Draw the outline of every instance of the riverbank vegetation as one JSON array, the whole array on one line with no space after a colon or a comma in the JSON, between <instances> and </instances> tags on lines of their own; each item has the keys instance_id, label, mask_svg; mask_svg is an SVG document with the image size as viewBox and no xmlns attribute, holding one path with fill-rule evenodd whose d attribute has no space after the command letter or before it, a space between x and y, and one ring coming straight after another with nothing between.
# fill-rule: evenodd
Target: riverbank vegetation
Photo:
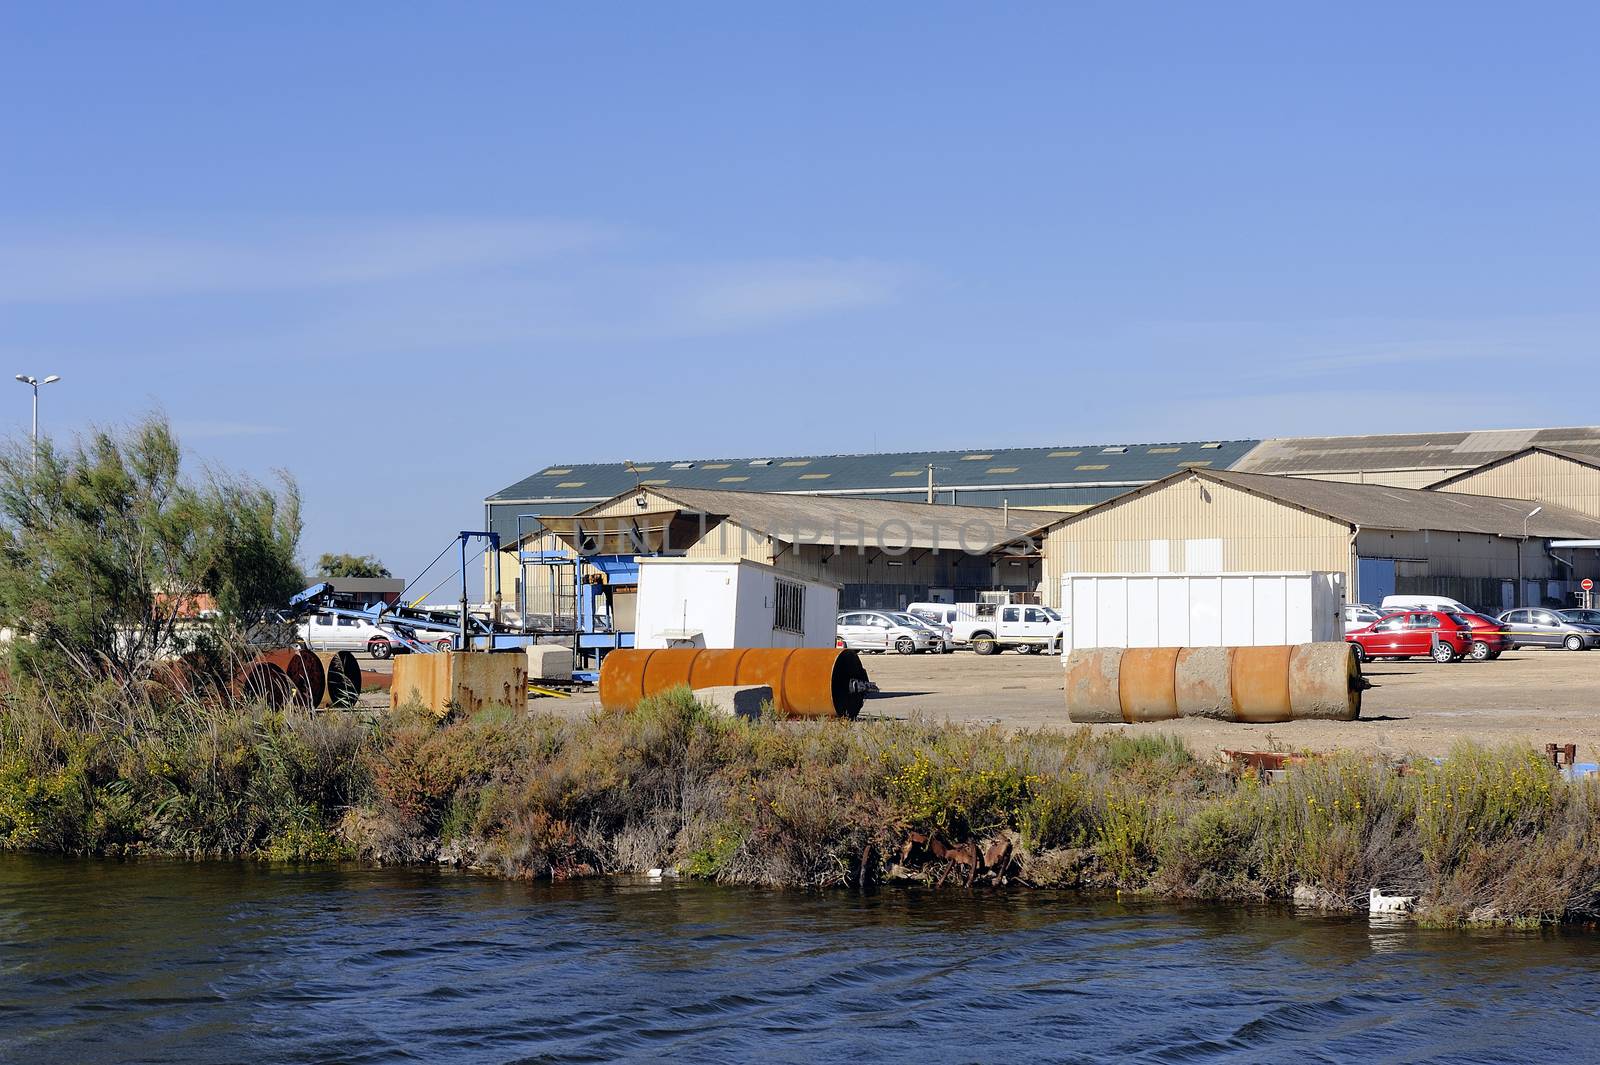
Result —
<instances>
[{"instance_id":1,"label":"riverbank vegetation","mask_svg":"<svg viewBox=\"0 0 1600 1065\"><path fill-rule=\"evenodd\" d=\"M454 863L513 877L569 877L660 868L727 882L805 888L869 887L896 879L964 889L1064 887L1222 901L1291 898L1329 909L1359 909L1369 888L1416 896L1425 921L1531 922L1588 919L1600 911L1600 786L1566 781L1530 749L1462 747L1442 762L1401 765L1348 755L1304 760L1272 787L1159 735L1131 736L1116 730L1018 733L904 721L750 722L717 716L682 691L647 700L634 711L580 718L497 710L439 720L417 709L370 715L269 710L193 680L225 670L163 671L176 653L242 657L268 610L298 589L299 496L287 479L279 492L215 470L197 481L181 476L179 446L159 416L124 432L94 432L74 447L0 448L0 624L12 631L0 680L0 849L87 854Z\"/></svg>"},{"instance_id":2,"label":"riverbank vegetation","mask_svg":"<svg viewBox=\"0 0 1600 1065\"><path fill-rule=\"evenodd\" d=\"M190 700L130 703L122 693L102 690L72 699L10 696L0 708L0 847L111 855L147 854L454 863L513 877L567 877L674 867L686 876L783 887L861 887L898 879L974 888L1033 886L1138 892L1171 899L1248 900L1291 898L1333 910L1364 908L1368 888L1417 896L1418 917L1429 922L1536 923L1589 918L1600 910L1600 788L1564 779L1531 749L1463 746L1443 761L1397 765L1347 754L1307 760L1271 787L1165 737L1091 731L1016 733L914 722L749 722L717 716L682 691L645 701L636 712L579 718L495 711L442 721L411 710L365 720L346 714L285 713Z\"/></svg>"}]
</instances>

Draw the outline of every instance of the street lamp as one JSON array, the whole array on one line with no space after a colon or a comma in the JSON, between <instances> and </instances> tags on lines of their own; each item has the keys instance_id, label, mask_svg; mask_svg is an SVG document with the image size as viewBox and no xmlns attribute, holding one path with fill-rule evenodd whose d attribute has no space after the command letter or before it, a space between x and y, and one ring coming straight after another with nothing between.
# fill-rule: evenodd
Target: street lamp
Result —
<instances>
[{"instance_id":1,"label":"street lamp","mask_svg":"<svg viewBox=\"0 0 1600 1065\"><path fill-rule=\"evenodd\" d=\"M40 386L56 382L61 379L59 375L52 374L41 380L30 375L16 374L15 379L19 382L32 388L33 395L32 408L32 432L33 462L35 469L37 461L38 425L39 391Z\"/></svg>"},{"instance_id":2,"label":"street lamp","mask_svg":"<svg viewBox=\"0 0 1600 1065\"><path fill-rule=\"evenodd\" d=\"M1522 522L1522 535L1517 548L1517 586L1515 600L1518 606L1524 605L1523 574L1522 557L1524 545L1528 536L1527 526L1530 519L1540 513L1543 505L1536 507L1525 515Z\"/></svg>"}]
</instances>

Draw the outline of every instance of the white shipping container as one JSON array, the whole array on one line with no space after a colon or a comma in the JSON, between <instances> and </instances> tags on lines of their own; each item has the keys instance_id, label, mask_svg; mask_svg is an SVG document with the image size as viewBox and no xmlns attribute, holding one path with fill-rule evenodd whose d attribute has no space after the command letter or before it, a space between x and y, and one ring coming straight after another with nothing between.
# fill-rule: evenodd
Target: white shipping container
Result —
<instances>
[{"instance_id":1,"label":"white shipping container","mask_svg":"<svg viewBox=\"0 0 1600 1065\"><path fill-rule=\"evenodd\" d=\"M1292 573L1139 574L1067 574L1062 577L1061 612L1065 623L1064 652L1091 647L1255 646L1343 640L1344 573L1320 571Z\"/></svg>"},{"instance_id":2,"label":"white shipping container","mask_svg":"<svg viewBox=\"0 0 1600 1065\"><path fill-rule=\"evenodd\" d=\"M720 648L835 647L840 586L832 583L796 577L754 561L710 562L674 557L654 558L640 557L634 645L639 648L696 647Z\"/></svg>"}]
</instances>

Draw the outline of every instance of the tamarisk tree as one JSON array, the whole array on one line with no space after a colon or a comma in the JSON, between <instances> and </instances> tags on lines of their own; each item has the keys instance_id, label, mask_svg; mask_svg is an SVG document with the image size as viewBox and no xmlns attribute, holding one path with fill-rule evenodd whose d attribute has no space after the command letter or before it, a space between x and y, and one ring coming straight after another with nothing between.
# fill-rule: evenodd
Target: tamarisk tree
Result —
<instances>
[{"instance_id":1,"label":"tamarisk tree","mask_svg":"<svg viewBox=\"0 0 1600 1065\"><path fill-rule=\"evenodd\" d=\"M182 451L164 417L153 416L127 430L95 429L68 449L40 439L36 455L26 440L0 449L0 623L13 630L10 652L14 668L45 681L116 679L125 683L144 676L156 660L180 652L200 637L225 635L253 612L280 605L304 584L295 561L301 526L299 490L285 473L276 492L247 477L211 470L195 481L181 475Z\"/></svg>"}]
</instances>

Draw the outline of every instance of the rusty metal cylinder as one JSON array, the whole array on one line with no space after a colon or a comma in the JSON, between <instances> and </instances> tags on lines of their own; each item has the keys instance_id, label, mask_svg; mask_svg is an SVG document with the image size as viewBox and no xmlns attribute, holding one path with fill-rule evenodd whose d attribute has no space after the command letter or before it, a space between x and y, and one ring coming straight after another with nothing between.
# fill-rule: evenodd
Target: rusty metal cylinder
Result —
<instances>
[{"instance_id":1,"label":"rusty metal cylinder","mask_svg":"<svg viewBox=\"0 0 1600 1065\"><path fill-rule=\"evenodd\" d=\"M1175 648L1096 648L1074 651L1066 665L1065 696L1070 721L1081 723L1134 723L1194 717L1245 723L1273 723L1304 719L1353 720L1359 716L1363 683L1359 663L1347 644L1340 642L1286 646Z\"/></svg>"},{"instance_id":2,"label":"rusty metal cylinder","mask_svg":"<svg viewBox=\"0 0 1600 1065\"><path fill-rule=\"evenodd\" d=\"M1347 643L1324 642L1295 645L1290 663L1290 701L1295 719L1354 720L1359 716L1362 693L1368 685L1362 677L1361 666L1352 646Z\"/></svg>"},{"instance_id":3,"label":"rusty metal cylinder","mask_svg":"<svg viewBox=\"0 0 1600 1065\"><path fill-rule=\"evenodd\" d=\"M1175 667L1180 648L1132 648L1124 650L1120 664L1118 687L1122 714L1127 721L1136 722L1171 720L1179 716L1175 683Z\"/></svg>"},{"instance_id":4,"label":"rusty metal cylinder","mask_svg":"<svg viewBox=\"0 0 1600 1065\"><path fill-rule=\"evenodd\" d=\"M610 710L630 710L642 699L680 686L692 689L736 685L759 685L772 688L774 710L788 717L856 717L863 704L868 678L855 651L809 648L698 649L674 648L651 650L615 650L603 659L599 683L601 705Z\"/></svg>"},{"instance_id":5,"label":"rusty metal cylinder","mask_svg":"<svg viewBox=\"0 0 1600 1065\"><path fill-rule=\"evenodd\" d=\"M1120 687L1120 666L1124 648L1103 647L1073 651L1066 664L1065 689L1069 720L1079 723L1124 723Z\"/></svg>"},{"instance_id":6,"label":"rusty metal cylinder","mask_svg":"<svg viewBox=\"0 0 1600 1065\"><path fill-rule=\"evenodd\" d=\"M322 667L325 680L324 693L317 706L327 708L347 709L356 705L362 690L362 675L359 662L351 651L344 650L331 652L317 652L316 656Z\"/></svg>"}]
</instances>

